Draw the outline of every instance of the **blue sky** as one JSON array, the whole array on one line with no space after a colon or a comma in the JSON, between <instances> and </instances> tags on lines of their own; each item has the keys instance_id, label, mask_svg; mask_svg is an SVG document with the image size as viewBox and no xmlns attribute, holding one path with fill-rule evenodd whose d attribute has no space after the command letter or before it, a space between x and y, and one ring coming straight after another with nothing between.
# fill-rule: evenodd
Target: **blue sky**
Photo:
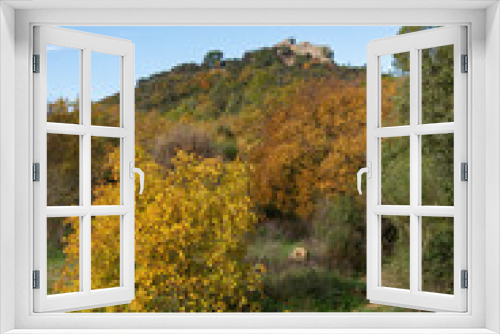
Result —
<instances>
[{"instance_id":1,"label":"blue sky","mask_svg":"<svg viewBox=\"0 0 500 334\"><path fill-rule=\"evenodd\" d=\"M366 45L371 40L396 35L400 27L392 26L374 26L370 27L344 26L340 27L330 26L223 26L219 27L207 26L145 27L78 27L72 26L67 28L131 40L135 45L135 70L136 80L158 72L165 71L178 64L188 62L201 62L208 50L223 50L225 58L240 58L246 51L273 45L286 38L293 37L299 42L308 41L314 44L330 45L334 52L335 63L360 66L366 64ZM78 91L78 52L54 46L49 48L48 61L48 101L62 96L71 100L76 98ZM92 97L93 102L118 91L119 77L119 59L115 56L92 53ZM381 65L385 71L390 68L390 59Z\"/></svg>"}]
</instances>

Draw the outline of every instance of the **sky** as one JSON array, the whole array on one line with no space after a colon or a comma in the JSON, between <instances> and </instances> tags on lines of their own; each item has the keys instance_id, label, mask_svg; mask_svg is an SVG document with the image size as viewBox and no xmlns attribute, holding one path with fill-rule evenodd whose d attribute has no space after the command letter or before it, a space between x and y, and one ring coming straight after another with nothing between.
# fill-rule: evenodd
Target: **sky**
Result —
<instances>
[{"instance_id":1,"label":"sky","mask_svg":"<svg viewBox=\"0 0 500 334\"><path fill-rule=\"evenodd\" d=\"M225 58L240 58L247 51L271 46L287 38L294 37L298 43L305 41L315 44L328 45L334 50L334 62L341 64L359 66L366 64L366 48L368 41L396 35L400 27L396 26L219 26L168 26L164 27L118 26L88 26L84 27L68 26L67 28L131 40L135 45L135 74L136 80L167 70L180 63L193 62L200 63L209 50L222 50ZM55 46L49 46L47 59L48 73L48 101L62 97L73 100L77 97L79 89L79 54L78 50ZM117 92L119 88L119 57L111 55L101 54L93 52L91 59L91 100L95 101ZM389 57L385 57L381 67L384 72L390 70L391 64Z\"/></svg>"}]
</instances>

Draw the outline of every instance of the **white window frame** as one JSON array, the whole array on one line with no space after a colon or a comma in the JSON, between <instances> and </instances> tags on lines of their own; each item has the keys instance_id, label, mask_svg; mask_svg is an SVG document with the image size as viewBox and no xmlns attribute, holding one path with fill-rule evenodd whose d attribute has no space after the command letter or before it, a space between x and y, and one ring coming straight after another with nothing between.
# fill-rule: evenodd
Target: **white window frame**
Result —
<instances>
[{"instance_id":1,"label":"white window frame","mask_svg":"<svg viewBox=\"0 0 500 334\"><path fill-rule=\"evenodd\" d=\"M212 8L200 1L191 3L194 7L187 9L170 8L141 10L133 9L110 10L96 9L35 9L14 11L6 3L0 3L0 68L3 72L0 81L0 233L0 294L0 331L15 329L15 333L54 332L55 329L87 329L89 333L111 333L111 329L120 329L120 333L134 327L134 333L163 329L197 328L199 332L236 333L238 328L251 332L302 333L306 332L415 333L417 328L421 333L483 333L500 332L500 231L498 224L500 217L500 168L499 101L500 79L500 13L498 4L486 3L491 6L486 10L482 2L442 1L443 5L436 10L437 0L420 5L415 0L403 10L400 3L385 1L339 1L334 5L310 1L294 2L293 6L271 0L258 5L263 8L237 9L221 9L221 4L212 3ZM28 98L32 93L31 60L32 28L34 24L63 25L337 25L465 25L469 28L469 89L468 150L470 159L468 216L470 241L468 247L470 276L468 293L469 307L467 313L403 314L386 313L378 314L321 314L317 313L261 314L34 314L31 284L32 255L32 186L31 177L32 108ZM9 198L13 193L3 185L13 185L12 175L15 170L15 201ZM30 6L29 2L12 3L17 6ZM15 96L9 95L14 89L10 86L15 79ZM15 211L8 209L13 203ZM391 9L395 5L401 9Z\"/></svg>"}]
</instances>

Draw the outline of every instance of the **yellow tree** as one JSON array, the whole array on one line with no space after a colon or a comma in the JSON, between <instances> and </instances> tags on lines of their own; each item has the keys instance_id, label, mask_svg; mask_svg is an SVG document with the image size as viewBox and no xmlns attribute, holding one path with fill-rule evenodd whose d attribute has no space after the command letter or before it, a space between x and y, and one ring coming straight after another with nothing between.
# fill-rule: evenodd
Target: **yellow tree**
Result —
<instances>
[{"instance_id":1,"label":"yellow tree","mask_svg":"<svg viewBox=\"0 0 500 334\"><path fill-rule=\"evenodd\" d=\"M180 151L173 161L173 168L165 175L162 168L154 162L140 147L137 154L137 163L147 173L144 194L136 197L136 298L131 304L106 308L98 311L118 312L122 311L153 312L199 311L204 312L235 311L259 311L262 285L260 269L245 260L248 233L251 233L256 221L248 191L249 178L248 167L240 161L226 162L216 158L203 159ZM109 251L119 249L119 225L110 217L96 217L92 222L100 229L93 229L92 242L92 287L116 286L119 281L119 253ZM78 284L78 227L69 217L65 222L77 228L75 233L68 236L65 249L67 268L56 285L55 290L63 292L72 291L72 284ZM102 185L96 190L100 195L96 200L98 205L106 205L119 195L119 189L112 185ZM113 177L118 180L119 172L118 166L112 163L120 156L118 149L110 155L117 155L106 160L111 163L102 167L111 171ZM94 230L106 231L100 235L94 234Z\"/></svg>"}]
</instances>

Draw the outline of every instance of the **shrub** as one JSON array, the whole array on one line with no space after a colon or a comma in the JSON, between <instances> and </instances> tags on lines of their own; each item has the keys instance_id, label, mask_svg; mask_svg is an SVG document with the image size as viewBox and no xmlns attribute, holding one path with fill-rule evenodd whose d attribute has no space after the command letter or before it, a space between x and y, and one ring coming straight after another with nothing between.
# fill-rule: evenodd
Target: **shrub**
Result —
<instances>
[{"instance_id":1,"label":"shrub","mask_svg":"<svg viewBox=\"0 0 500 334\"><path fill-rule=\"evenodd\" d=\"M321 201L318 205L319 209L313 222L313 234L315 238L327 244L327 265L343 276L348 277L355 275L360 276L364 275L366 268L366 235L365 202L364 197L360 198L345 196L338 196L330 200Z\"/></svg>"},{"instance_id":2,"label":"shrub","mask_svg":"<svg viewBox=\"0 0 500 334\"><path fill-rule=\"evenodd\" d=\"M171 159L176 156L177 152L181 150L188 153L192 153L204 158L210 158L216 156L216 151L209 135L204 131L197 128L193 125L185 123L185 124L179 123L168 132L159 135L156 139L154 156L157 162L169 168L173 167Z\"/></svg>"},{"instance_id":3,"label":"shrub","mask_svg":"<svg viewBox=\"0 0 500 334\"><path fill-rule=\"evenodd\" d=\"M233 141L229 141L225 143L222 148L222 152L224 159L231 161L233 161L237 158L238 154L238 148L235 142Z\"/></svg>"},{"instance_id":4,"label":"shrub","mask_svg":"<svg viewBox=\"0 0 500 334\"><path fill-rule=\"evenodd\" d=\"M453 218L445 217L427 217L422 224L422 241L423 245L422 256L422 287L423 291L453 294L454 268L454 243Z\"/></svg>"},{"instance_id":5,"label":"shrub","mask_svg":"<svg viewBox=\"0 0 500 334\"><path fill-rule=\"evenodd\" d=\"M173 169L162 175L162 168L153 162L138 148L137 163L146 173L144 194L136 198L136 267L135 271L136 297L131 304L92 310L112 312L150 312L195 311L199 312L232 311L260 311L259 301L262 287L261 275L250 262L245 261L248 234L252 232L257 219L252 211L248 194L248 167L240 161L224 162L218 158L205 159L181 150L172 160ZM107 285L118 273L116 254L106 255L106 246L117 250L118 244L119 224L113 224L110 217L97 217L94 222L107 232L105 244L93 236L92 265L92 285ZM78 263L78 232L69 236L64 250L68 262L65 268L76 268L70 264ZM102 184L97 205L105 205L118 195L118 189ZM56 285L55 289L62 292L71 290L61 279ZM74 269L68 274L74 284L78 284L78 272ZM112 174L118 178L118 167L114 166ZM71 224L73 219L67 218L66 223Z\"/></svg>"}]
</instances>

